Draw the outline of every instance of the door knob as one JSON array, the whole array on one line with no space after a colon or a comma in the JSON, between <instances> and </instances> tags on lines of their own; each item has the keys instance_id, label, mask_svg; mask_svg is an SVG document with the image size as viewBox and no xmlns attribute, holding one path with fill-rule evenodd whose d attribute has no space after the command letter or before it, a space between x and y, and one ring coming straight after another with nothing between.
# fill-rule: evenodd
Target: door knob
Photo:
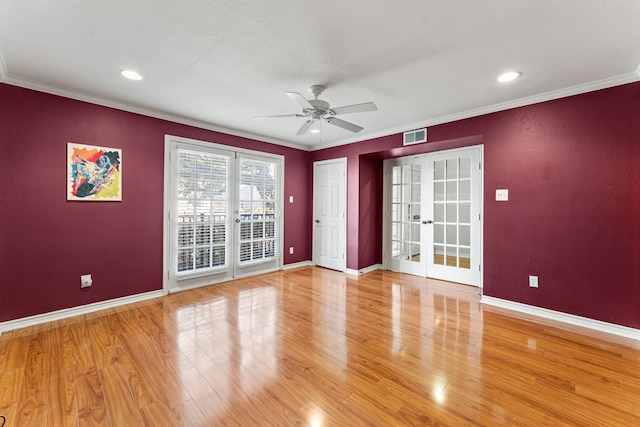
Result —
<instances>
[{"instance_id":1,"label":"door knob","mask_svg":"<svg viewBox=\"0 0 640 427\"><path fill-rule=\"evenodd\" d=\"M421 224L431 224L434 222L431 220L426 220L421 222L423 223Z\"/></svg>"},{"instance_id":2,"label":"door knob","mask_svg":"<svg viewBox=\"0 0 640 427\"><path fill-rule=\"evenodd\" d=\"M320 221L321 220L317 219L316 218L315 223L320 223Z\"/></svg>"},{"instance_id":3,"label":"door knob","mask_svg":"<svg viewBox=\"0 0 640 427\"><path fill-rule=\"evenodd\" d=\"M240 223L242 221L240 219L236 219L235 221L236 223Z\"/></svg>"}]
</instances>

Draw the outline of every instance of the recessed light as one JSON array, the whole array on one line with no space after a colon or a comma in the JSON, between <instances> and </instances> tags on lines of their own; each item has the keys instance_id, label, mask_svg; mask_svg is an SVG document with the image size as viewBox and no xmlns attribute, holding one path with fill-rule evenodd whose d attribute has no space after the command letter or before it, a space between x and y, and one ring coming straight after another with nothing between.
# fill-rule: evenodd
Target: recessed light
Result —
<instances>
[{"instance_id":1,"label":"recessed light","mask_svg":"<svg viewBox=\"0 0 640 427\"><path fill-rule=\"evenodd\" d=\"M310 133L316 134L320 133L320 129L315 128L315 129L310 130Z\"/></svg>"},{"instance_id":2,"label":"recessed light","mask_svg":"<svg viewBox=\"0 0 640 427\"><path fill-rule=\"evenodd\" d=\"M134 80L142 80L142 76L138 73L136 71L130 70L121 70L120 73L123 76L129 79Z\"/></svg>"},{"instance_id":3,"label":"recessed light","mask_svg":"<svg viewBox=\"0 0 640 427\"><path fill-rule=\"evenodd\" d=\"M520 77L521 73L516 71L510 71L512 72L507 72L501 75L497 78L497 81L502 83L511 81L516 79Z\"/></svg>"}]
</instances>

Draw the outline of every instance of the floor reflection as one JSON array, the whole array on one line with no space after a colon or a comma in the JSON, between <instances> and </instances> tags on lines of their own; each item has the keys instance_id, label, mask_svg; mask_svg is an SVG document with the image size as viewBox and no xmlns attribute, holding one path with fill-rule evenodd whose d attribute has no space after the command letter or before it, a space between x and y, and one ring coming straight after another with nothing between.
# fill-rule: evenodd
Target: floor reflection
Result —
<instances>
[{"instance_id":1,"label":"floor reflection","mask_svg":"<svg viewBox=\"0 0 640 427\"><path fill-rule=\"evenodd\" d=\"M588 399L576 395L576 388L571 386L580 376L562 379L554 361L572 364L568 350L558 350L558 355L546 349L548 331L530 323L482 309L476 288L418 277L380 271L357 277L319 268L304 268L212 286L200 291L202 300L176 308L177 345L188 361L201 374L223 404L216 407L223 412L202 411L213 417L232 417L241 423L286 425L301 424L316 426L357 424L378 425L472 425L529 424L544 425L584 419L563 412L561 407L548 403L549 399L568 398L585 410ZM520 364L523 359L534 374L524 374ZM185 369L184 382L193 376L193 370ZM633 386L640 390L640 380ZM545 360L553 354L555 361Z\"/></svg>"}]
</instances>

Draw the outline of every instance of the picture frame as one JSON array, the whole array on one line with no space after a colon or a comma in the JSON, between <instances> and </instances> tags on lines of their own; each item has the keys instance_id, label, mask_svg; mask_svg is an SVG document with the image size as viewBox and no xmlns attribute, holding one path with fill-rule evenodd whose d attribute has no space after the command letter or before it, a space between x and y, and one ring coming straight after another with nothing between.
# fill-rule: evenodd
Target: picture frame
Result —
<instances>
[{"instance_id":1,"label":"picture frame","mask_svg":"<svg viewBox=\"0 0 640 427\"><path fill-rule=\"evenodd\" d=\"M72 201L122 201L122 149L73 143L69 142L67 146L67 200Z\"/></svg>"}]
</instances>

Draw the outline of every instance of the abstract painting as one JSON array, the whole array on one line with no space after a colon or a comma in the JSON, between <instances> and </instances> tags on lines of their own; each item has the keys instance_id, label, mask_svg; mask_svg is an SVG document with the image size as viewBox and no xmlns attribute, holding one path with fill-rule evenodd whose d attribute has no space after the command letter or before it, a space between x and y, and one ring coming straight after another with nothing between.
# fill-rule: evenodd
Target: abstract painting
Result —
<instances>
[{"instance_id":1,"label":"abstract painting","mask_svg":"<svg viewBox=\"0 0 640 427\"><path fill-rule=\"evenodd\" d=\"M67 143L67 160L68 164L67 181L67 200L100 201L122 201L122 149L83 145L72 143Z\"/></svg>"}]
</instances>

